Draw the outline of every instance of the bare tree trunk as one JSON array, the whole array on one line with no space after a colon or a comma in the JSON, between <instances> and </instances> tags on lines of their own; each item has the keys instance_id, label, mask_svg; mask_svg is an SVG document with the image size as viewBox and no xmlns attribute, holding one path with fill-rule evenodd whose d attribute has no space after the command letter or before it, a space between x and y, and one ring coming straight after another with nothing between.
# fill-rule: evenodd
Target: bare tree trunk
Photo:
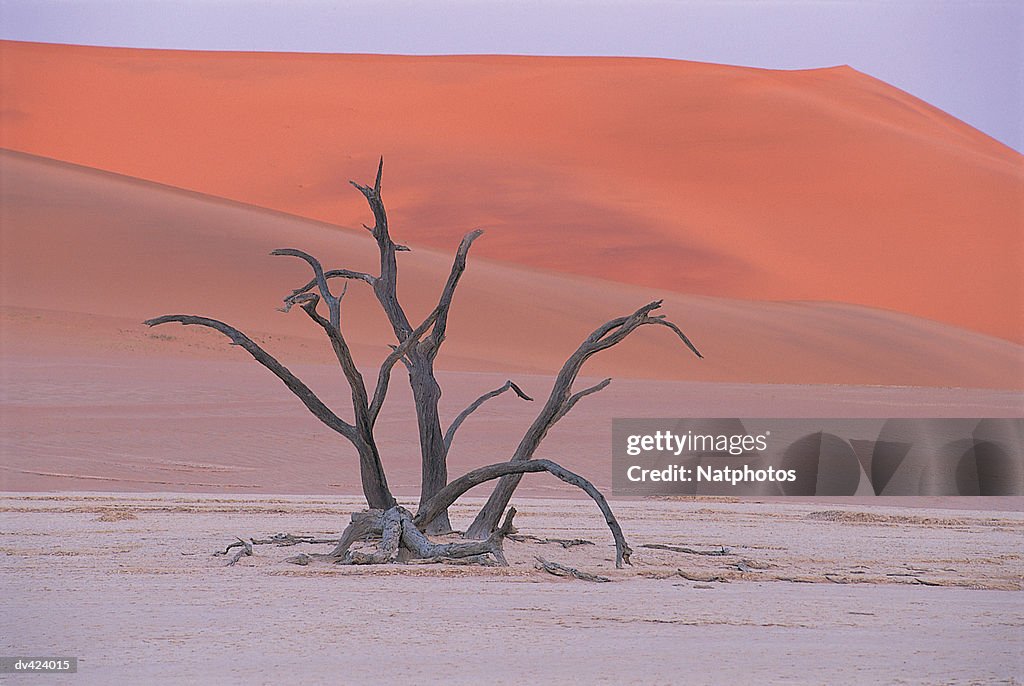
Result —
<instances>
[{"instance_id":1,"label":"bare tree trunk","mask_svg":"<svg viewBox=\"0 0 1024 686\"><path fill-rule=\"evenodd\" d=\"M441 391L434 374L433 363L444 340L448 315L456 287L465 268L468 252L472 242L483 233L478 230L466 234L457 250L450 274L434 311L431 332L424 340L418 343L402 358L409 372L410 384L416 406L421 454L421 502L430 498L447 483L446 451L440 420L438 407ZM381 195L382 159L373 186L352 183L364 196L374 216L374 226L368 228L378 244L380 256L380 276L368 277L379 303L389 319L396 337L402 343L409 339L414 332L397 295L397 252L408 251L407 247L394 243L390 235L387 213ZM451 531L447 512L439 514L435 521L426 523L425 530L429 533L441 533Z\"/></svg>"},{"instance_id":2,"label":"bare tree trunk","mask_svg":"<svg viewBox=\"0 0 1024 686\"><path fill-rule=\"evenodd\" d=\"M384 509L395 506L397 502L390 492L377 447L371 436L369 442L362 442L357 448L359 454L361 483L364 495L370 508L379 508Z\"/></svg>"},{"instance_id":3,"label":"bare tree trunk","mask_svg":"<svg viewBox=\"0 0 1024 686\"><path fill-rule=\"evenodd\" d=\"M382 160L372 187L352 183L364 195L374 215L374 227L367 227L380 248L380 275L344 269L325 271L317 258L294 248L276 249L272 254L302 258L313 270L314 278L284 298L284 312L297 305L326 332L350 390L354 422L345 422L327 406L304 383L243 333L220 321L192 315L169 315L146 321L150 327L170 322L205 326L220 331L278 377L318 419L351 442L358 453L363 492L370 507L379 514L353 523L351 536L380 520L387 541L369 560L393 561L403 535L408 549L440 551L437 555L451 557L454 548L436 547L420 534L451 532L447 509L470 486L500 478L494 492L471 526L467 537L486 539L494 545L461 544L458 555L476 556L479 549L500 554L499 520L524 472L546 471L583 489L598 503L615 537L619 562L628 561L629 549L603 496L590 482L547 460L531 460L548 431L583 398L608 386L610 379L574 393L571 388L587 358L618 343L641 325L656 324L670 328L697 357L701 355L678 327L654 312L662 302L651 302L630 315L611 320L596 329L565 362L546 401L509 462L479 468L448 484L447 456L455 434L464 421L486 401L511 389L523 400L533 400L511 381L475 399L443 432L438 408L442 390L435 379L434 362L445 339L449 312L473 242L483 233L477 229L466 234L457 249L448 278L433 311L414 329L397 296L397 253L409 249L392 241L381 195ZM421 494L414 532L410 514L399 511L389 489L374 437L374 427L384 403L394 365L400 361L407 369L416 409L421 456ZM397 342L379 368L375 390L371 397L341 329L340 304L346 289L335 295L330 288L330 279L362 281L371 286L392 327ZM328 308L327 318L321 315L317 308L322 301ZM511 530L511 513L506 523Z\"/></svg>"},{"instance_id":4,"label":"bare tree trunk","mask_svg":"<svg viewBox=\"0 0 1024 686\"><path fill-rule=\"evenodd\" d=\"M445 447L438 410L438 404L441 394L441 390L435 379L431 362L425 361L410 367L409 373L417 414L421 453L421 485L420 504L427 502L447 484L448 478ZM447 510L439 513L429 521L424 523L423 530L428 534L437 534L448 533L452 530Z\"/></svg>"}]
</instances>

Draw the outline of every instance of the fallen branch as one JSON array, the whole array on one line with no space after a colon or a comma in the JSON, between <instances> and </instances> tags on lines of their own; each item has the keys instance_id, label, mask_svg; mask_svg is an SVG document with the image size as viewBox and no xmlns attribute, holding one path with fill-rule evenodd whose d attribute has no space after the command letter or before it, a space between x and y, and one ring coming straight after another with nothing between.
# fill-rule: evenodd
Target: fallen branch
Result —
<instances>
[{"instance_id":1,"label":"fallen branch","mask_svg":"<svg viewBox=\"0 0 1024 686\"><path fill-rule=\"evenodd\" d=\"M930 581L916 577L914 579L914 583L919 585L932 586L944 586L949 585L939 582Z\"/></svg>"},{"instance_id":2,"label":"fallen branch","mask_svg":"<svg viewBox=\"0 0 1024 686\"><path fill-rule=\"evenodd\" d=\"M251 543L238 538L238 540L242 547L239 551L238 550L226 566L233 566L244 556L253 556L253 548Z\"/></svg>"},{"instance_id":3,"label":"fallen branch","mask_svg":"<svg viewBox=\"0 0 1024 686\"><path fill-rule=\"evenodd\" d=\"M213 555L225 555L232 549L240 546L249 545L264 545L271 544L281 547L296 545L301 543L318 544L337 544L339 539L335 538L330 538L324 539L316 538L311 535L297 535L281 533L276 533L268 538L260 539L250 538L248 542L244 541L240 538L235 542L228 545L224 551L217 551Z\"/></svg>"},{"instance_id":4,"label":"fallen branch","mask_svg":"<svg viewBox=\"0 0 1024 686\"><path fill-rule=\"evenodd\" d=\"M537 556L535 558L538 563L537 568L559 577L572 577L580 580L603 583L613 581L610 578L593 574L553 562Z\"/></svg>"},{"instance_id":5,"label":"fallen branch","mask_svg":"<svg viewBox=\"0 0 1024 686\"><path fill-rule=\"evenodd\" d=\"M459 558L440 557L424 558L414 558L406 561L407 564L435 564L458 565L474 565L490 567L503 566L502 564L489 555L475 555Z\"/></svg>"},{"instance_id":6,"label":"fallen branch","mask_svg":"<svg viewBox=\"0 0 1024 686\"><path fill-rule=\"evenodd\" d=\"M416 523L426 524L443 512L463 494L471 488L484 482L510 475L546 471L565 482L584 490L599 507L614 538L616 547L616 567L621 568L623 564L630 564L631 549L626 541L619 524L602 493L588 480L549 460L543 459L535 459L524 461L512 461L484 466L469 472L451 482L426 503L422 504L415 518Z\"/></svg>"},{"instance_id":7,"label":"fallen branch","mask_svg":"<svg viewBox=\"0 0 1024 686\"><path fill-rule=\"evenodd\" d=\"M677 574L683 578L690 581L706 583L728 583L731 579L717 575L699 575L687 573L684 570L678 569Z\"/></svg>"},{"instance_id":8,"label":"fallen branch","mask_svg":"<svg viewBox=\"0 0 1024 686\"><path fill-rule=\"evenodd\" d=\"M703 551L685 547L674 546L663 544L642 544L638 547L645 548L663 550L688 554L708 556L727 556L733 554L727 548L723 547L718 550Z\"/></svg>"},{"instance_id":9,"label":"fallen branch","mask_svg":"<svg viewBox=\"0 0 1024 686\"><path fill-rule=\"evenodd\" d=\"M532 542L540 544L557 544L566 549L577 546L586 545L597 545L593 542L585 539L542 538L534 535L526 534L510 534L507 538L516 542Z\"/></svg>"},{"instance_id":10,"label":"fallen branch","mask_svg":"<svg viewBox=\"0 0 1024 686\"><path fill-rule=\"evenodd\" d=\"M350 523L343 532L335 548L329 553L329 557L342 558L346 555L351 545L357 541L365 539L373 535L381 535L383 530L383 510L373 509L352 514Z\"/></svg>"}]
</instances>

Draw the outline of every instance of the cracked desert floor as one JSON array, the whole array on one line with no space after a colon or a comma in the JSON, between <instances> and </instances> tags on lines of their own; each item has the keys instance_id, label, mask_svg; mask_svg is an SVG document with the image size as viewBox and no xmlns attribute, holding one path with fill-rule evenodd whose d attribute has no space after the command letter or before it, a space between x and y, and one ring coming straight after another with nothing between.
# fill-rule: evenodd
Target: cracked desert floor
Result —
<instances>
[{"instance_id":1,"label":"cracked desert floor","mask_svg":"<svg viewBox=\"0 0 1024 686\"><path fill-rule=\"evenodd\" d=\"M393 565L369 570L315 562L305 567L284 562L298 551L326 552L325 545L262 546L230 568L216 552L238 536L259 538L279 532L334 537L360 499L331 497L116 494L8 494L1 499L5 609L0 618L4 654L48 651L79 656L79 672L47 683L309 683L428 682L443 678L446 683L739 683L755 673L779 683L1019 684L1024 597L1021 593L1024 516L1014 511L981 511L810 503L744 503L710 499L612 502L635 551L632 568L614 569L612 539L591 501L517 498L519 531L542 538L583 538L594 544L569 547L528 541L506 543L510 568ZM556 578L534 567L538 556L609 577L609 584ZM468 499L452 510L455 526L467 524L479 500ZM724 554L704 555L644 547L653 544Z\"/></svg>"}]
</instances>

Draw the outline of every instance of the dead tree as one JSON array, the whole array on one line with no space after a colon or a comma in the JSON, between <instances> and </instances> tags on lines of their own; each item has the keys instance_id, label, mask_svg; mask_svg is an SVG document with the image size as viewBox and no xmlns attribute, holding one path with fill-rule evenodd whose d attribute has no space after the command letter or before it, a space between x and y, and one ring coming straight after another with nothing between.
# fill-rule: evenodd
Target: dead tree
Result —
<instances>
[{"instance_id":1,"label":"dead tree","mask_svg":"<svg viewBox=\"0 0 1024 686\"><path fill-rule=\"evenodd\" d=\"M435 308L414 328L397 295L397 253L409 249L392 241L381 191L382 159L373 186L352 183L364 196L374 216L374 226L365 226L379 246L379 275L345 269L324 270L318 259L298 249L278 249L271 254L302 258L314 272L311 280L284 297L284 313L297 306L327 335L351 393L352 422L344 420L318 398L312 390L270 354L242 332L218 320L192 315L166 315L145 321L150 327L171 322L208 327L219 331L277 376L313 415L352 444L358 456L362 488L370 511L353 522L341 541L367 534L381 537L381 549L365 561L392 561L402 552L411 557L465 558L489 554L501 562L500 542L511 528L511 510L504 527L497 524L524 473L544 471L585 491L597 503L616 541L617 564L628 563L630 550L604 497L589 481L548 460L532 460L544 436L579 400L608 386L610 378L573 394L572 387L585 361L595 354L619 343L640 326L653 323L671 329L696 356L701 355L677 325L652 312L660 307L661 301L649 303L628 316L614 319L597 328L568 359L558 374L549 397L509 461L481 467L449 483L446 460L458 428L483 403L510 390L523 400L533 400L511 381L478 397L443 430L438 406L442 391L435 378L434 363L445 339L449 312L472 245L483 232L477 229L464 235ZM421 493L416 515L399 508L389 488L373 432L386 398L394 366L400 362L406 367L416 409L421 457ZM340 308L349 280L370 285L397 339L378 369L372 394L354 361L343 331ZM438 548L422 535L451 532L447 509L471 487L500 478L492 496L476 518L467 536L484 542L467 541ZM356 561L341 544L333 553L334 557ZM337 294L330 288L334 279L346 282ZM322 301L326 309L326 317L318 310Z\"/></svg>"}]
</instances>

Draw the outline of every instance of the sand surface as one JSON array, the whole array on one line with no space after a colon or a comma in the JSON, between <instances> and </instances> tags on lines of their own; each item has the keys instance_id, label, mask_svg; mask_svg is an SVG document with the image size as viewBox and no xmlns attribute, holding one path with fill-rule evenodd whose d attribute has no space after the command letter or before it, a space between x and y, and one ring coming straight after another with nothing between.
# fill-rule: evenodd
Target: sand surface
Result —
<instances>
[{"instance_id":1,"label":"sand surface","mask_svg":"<svg viewBox=\"0 0 1024 686\"><path fill-rule=\"evenodd\" d=\"M122 50L0 42L0 410L0 654L77 654L81 670L65 683L605 683L990 684L1022 681L1022 498L963 498L611 501L636 552L632 569L614 570L610 537L593 505L546 475L527 476L515 499L523 534L589 539L595 546L508 542L509 568L391 566L374 570L284 563L298 549L264 546L232 568L210 552L238 537L288 532L335 536L360 503L355 457L346 443L308 414L271 375L213 331L140 323L159 314L192 313L223 319L246 331L347 418L348 392L328 346L301 312L275 313L282 297L310 279L306 264L268 252L291 246L319 255L327 266L376 272L376 247L360 226L369 213L347 179L370 180L380 153L388 159L383 185L394 239L414 249L400 255L399 295L415 322L434 307L461 235L482 226L454 305L438 367L443 421L510 377L542 402L561 363L597 325L657 299L706 356L698 361L663 327L646 327L586 364L576 389L613 376L612 386L578 404L547 436L539 453L609 488L611 419L624 417L1021 417L1024 385L1024 157L925 103L848 67L790 73L660 60L239 54ZM451 475L508 458L540 406L505 395L486 404L462 427L448 456ZM376 429L389 484L407 502L419 493L418 441L405 373L398 370ZM344 296L343 325L359 366L372 378L394 337L363 283ZM557 579L533 568L536 554L609 577L612 584ZM452 508L454 526L466 526L486 486ZM729 552L711 557L641 547L653 543Z\"/></svg>"},{"instance_id":2,"label":"sand surface","mask_svg":"<svg viewBox=\"0 0 1024 686\"><path fill-rule=\"evenodd\" d=\"M358 494L360 490L354 448L314 418L271 374L228 345L229 360L156 356L146 349L105 356L8 355L0 366L0 490L84 490ZM618 379L602 392L585 399L551 430L538 453L581 473L604 489L611 485L611 419L625 417L1017 417L1024 411L1020 392L998 390L708 383ZM452 475L508 458L539 410L540 400L527 404L508 393L485 404L459 429L448 459ZM419 448L411 394L403 374L397 375L376 432L389 483L397 493L418 494ZM482 393L502 385L507 376L494 372L441 372L441 417L445 424ZM291 367L340 412L351 402L334 365L301 364ZM546 475L530 475L522 487L535 494L564 495L572 490ZM532 397L545 399L552 383L549 376L518 374L513 376ZM596 380L580 378L580 389Z\"/></svg>"},{"instance_id":3,"label":"sand surface","mask_svg":"<svg viewBox=\"0 0 1024 686\"><path fill-rule=\"evenodd\" d=\"M744 299L837 301L898 311L1024 342L1022 261L1024 257L1024 157L927 103L849 67L800 71L777 71L666 60L479 56L428 57L151 51L2 42L0 46L0 146L357 228L368 219L362 199L346 182L371 180L379 154L387 160L384 188L396 241L450 251L464 232L480 226L490 231L478 254L520 265L647 286L655 289Z\"/></svg>"},{"instance_id":4,"label":"sand surface","mask_svg":"<svg viewBox=\"0 0 1024 686\"><path fill-rule=\"evenodd\" d=\"M220 334L172 325L149 331L140 322L160 314L193 313L225 320L253 335L285 363L333 359L320 331L297 310L287 315L275 311L284 296L310 279L308 266L294 258L268 256L275 247L298 247L319 256L328 268L343 266L375 273L376 247L369 235L77 167L9 153L0 155L0 342L6 354L22 352L30 355L145 352L153 364L177 355L237 359ZM626 342L591 359L584 372L592 376L763 383L900 385L1024 389L1024 347L1008 341L896 312L828 302L774 302L690 295L545 271L480 258L475 249L492 238L487 234L478 240L456 297L439 366L447 369L554 374L579 343L601 323L656 299L664 299L663 313L682 327L706 357L696 360L666 328L645 327ZM418 321L432 309L451 267L451 254L415 248L400 255L399 291L411 319ZM344 329L360 361L375 365L388 354L393 335L366 284L354 283L344 299Z\"/></svg>"},{"instance_id":5,"label":"sand surface","mask_svg":"<svg viewBox=\"0 0 1024 686\"><path fill-rule=\"evenodd\" d=\"M92 494L8 494L0 498L1 571L7 601L0 617L0 647L4 654L66 654L80 657L79 674L47 683L342 683L378 680L461 684L542 682L613 683L985 684L1012 683L1022 675L1021 630L1024 625L1022 542L1024 519L1019 513L832 507L810 504L745 504L715 501L612 502L635 551L633 567L616 571L610 537L595 507L574 501L516 499L521 534L591 540L595 544L563 549L560 545L508 541L509 568L390 566L373 570L316 563L300 568L283 559L328 546L260 547L232 568L210 553L238 535L260 537L279 532L335 535L359 500L348 498ZM533 568L536 555L613 579L604 584L559 579ZM728 556L703 556L643 548L652 543L728 551ZM466 525L473 511L471 502L453 508L455 526Z\"/></svg>"}]
</instances>

